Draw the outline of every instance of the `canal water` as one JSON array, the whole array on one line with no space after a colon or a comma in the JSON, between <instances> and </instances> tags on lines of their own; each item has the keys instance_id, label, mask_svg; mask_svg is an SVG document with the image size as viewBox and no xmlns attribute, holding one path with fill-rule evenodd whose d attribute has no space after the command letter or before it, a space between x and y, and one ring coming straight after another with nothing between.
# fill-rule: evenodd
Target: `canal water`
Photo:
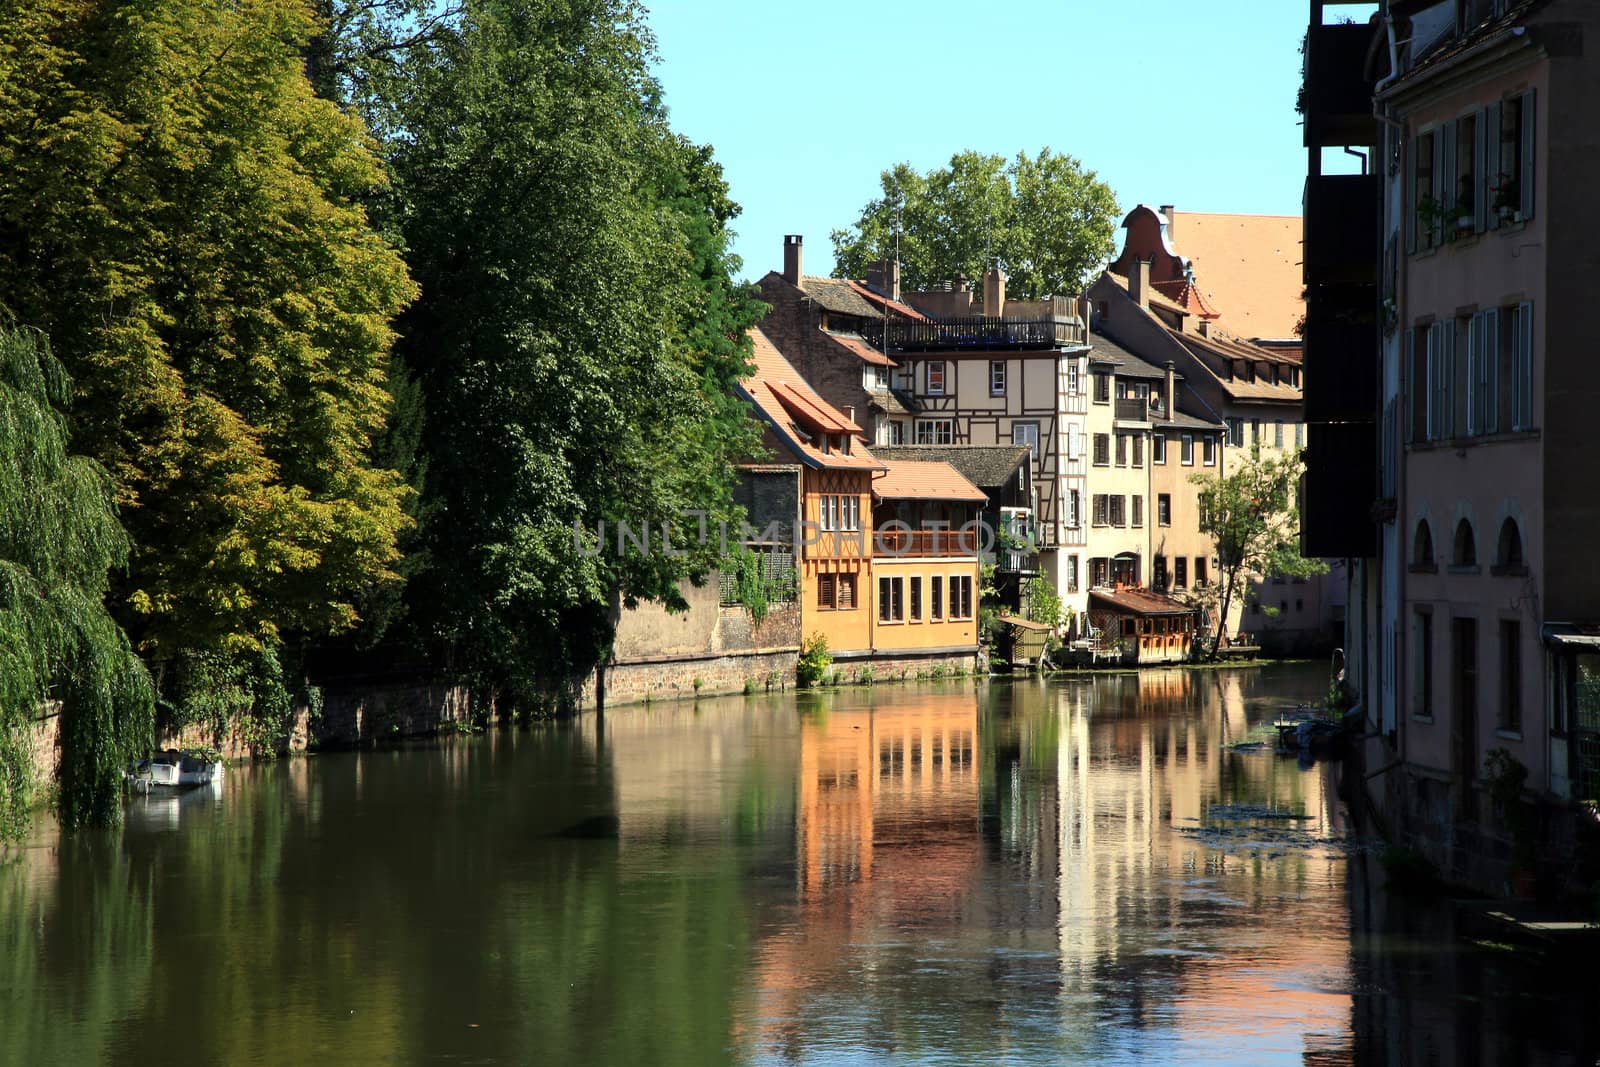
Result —
<instances>
[{"instance_id":1,"label":"canal water","mask_svg":"<svg viewBox=\"0 0 1600 1067\"><path fill-rule=\"evenodd\" d=\"M83 1064L158 1060L187 1063L820 1064L1593 1064L1592 969L1569 979L1502 948L1457 937L1447 908L1392 897L1380 887L1376 852L1354 836L1336 792L1336 771L1251 746L1276 710L1326 692L1320 666L985 684L969 681L621 708L606 717L381 751L328 754L230 770L224 788L135 800L123 831L62 838L46 819L0 869L0 1063Z\"/></svg>"}]
</instances>

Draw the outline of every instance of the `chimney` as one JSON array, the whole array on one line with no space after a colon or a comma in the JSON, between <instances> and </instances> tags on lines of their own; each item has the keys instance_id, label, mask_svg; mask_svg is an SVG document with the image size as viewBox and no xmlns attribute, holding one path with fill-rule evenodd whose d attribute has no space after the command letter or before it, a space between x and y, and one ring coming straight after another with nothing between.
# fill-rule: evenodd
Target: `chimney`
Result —
<instances>
[{"instance_id":1,"label":"chimney","mask_svg":"<svg viewBox=\"0 0 1600 1067\"><path fill-rule=\"evenodd\" d=\"M984 291L983 300L984 316L994 318L1000 318L1004 315L1006 275L997 267L993 267L986 271L983 279Z\"/></svg>"},{"instance_id":2,"label":"chimney","mask_svg":"<svg viewBox=\"0 0 1600 1067\"><path fill-rule=\"evenodd\" d=\"M1198 322L1198 332L1203 337L1210 338L1210 320L1202 317Z\"/></svg>"},{"instance_id":3,"label":"chimney","mask_svg":"<svg viewBox=\"0 0 1600 1067\"><path fill-rule=\"evenodd\" d=\"M869 288L896 301L900 301L900 264L894 260L873 261L867 268L866 283Z\"/></svg>"},{"instance_id":4,"label":"chimney","mask_svg":"<svg viewBox=\"0 0 1600 1067\"><path fill-rule=\"evenodd\" d=\"M1150 272L1152 260L1145 260L1142 256L1135 255L1129 271L1129 296L1142 307L1148 308L1149 304Z\"/></svg>"},{"instance_id":5,"label":"chimney","mask_svg":"<svg viewBox=\"0 0 1600 1067\"><path fill-rule=\"evenodd\" d=\"M954 282L954 292L968 292L968 278L962 273L958 272L955 277Z\"/></svg>"},{"instance_id":6,"label":"chimney","mask_svg":"<svg viewBox=\"0 0 1600 1067\"><path fill-rule=\"evenodd\" d=\"M1170 420L1175 417L1176 381L1175 366L1174 362L1169 360L1165 364L1164 400L1165 404L1165 417Z\"/></svg>"},{"instance_id":7,"label":"chimney","mask_svg":"<svg viewBox=\"0 0 1600 1067\"><path fill-rule=\"evenodd\" d=\"M1174 205L1160 205L1160 214L1162 215L1167 237L1170 241L1173 236L1175 224L1175 220L1174 216L1175 210Z\"/></svg>"},{"instance_id":8,"label":"chimney","mask_svg":"<svg viewBox=\"0 0 1600 1067\"><path fill-rule=\"evenodd\" d=\"M803 237L799 235L786 235L784 239L784 266L783 275L786 281L799 287L802 276L802 255Z\"/></svg>"}]
</instances>

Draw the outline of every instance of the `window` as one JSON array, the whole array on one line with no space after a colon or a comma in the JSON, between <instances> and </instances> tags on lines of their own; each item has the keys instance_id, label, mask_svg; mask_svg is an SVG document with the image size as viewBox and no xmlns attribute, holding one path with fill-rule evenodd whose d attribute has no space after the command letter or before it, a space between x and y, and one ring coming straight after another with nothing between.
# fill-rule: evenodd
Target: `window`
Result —
<instances>
[{"instance_id":1,"label":"window","mask_svg":"<svg viewBox=\"0 0 1600 1067\"><path fill-rule=\"evenodd\" d=\"M1405 439L1411 443L1426 439L1428 402L1426 353L1428 345L1427 339L1431 332L1430 328L1419 337L1418 330L1406 329L1402 342L1402 365L1406 403L1405 412Z\"/></svg>"},{"instance_id":2,"label":"window","mask_svg":"<svg viewBox=\"0 0 1600 1067\"><path fill-rule=\"evenodd\" d=\"M1126 466L1128 461L1128 434L1118 433L1116 436L1116 466Z\"/></svg>"},{"instance_id":3,"label":"window","mask_svg":"<svg viewBox=\"0 0 1600 1067\"><path fill-rule=\"evenodd\" d=\"M1152 463L1162 465L1166 464L1166 434L1157 433L1152 435Z\"/></svg>"},{"instance_id":4,"label":"window","mask_svg":"<svg viewBox=\"0 0 1600 1067\"><path fill-rule=\"evenodd\" d=\"M1499 425L1500 363L1499 347L1501 338L1500 309L1490 308L1475 315L1469 320L1466 355L1466 379L1467 401L1466 435L1473 436L1496 433Z\"/></svg>"},{"instance_id":5,"label":"window","mask_svg":"<svg viewBox=\"0 0 1600 1067\"><path fill-rule=\"evenodd\" d=\"M1499 383L1495 392L1506 401L1505 413L1507 418L1499 420L1502 424L1508 421L1511 431L1523 431L1533 428L1533 322L1532 303L1526 303L1500 310L1498 320L1501 324L1501 334L1496 351L1501 360L1497 375Z\"/></svg>"},{"instance_id":6,"label":"window","mask_svg":"<svg viewBox=\"0 0 1600 1067\"><path fill-rule=\"evenodd\" d=\"M1027 445L1030 450L1030 459L1037 460L1039 444L1039 424L1035 422L1017 422L1012 425L1013 445Z\"/></svg>"},{"instance_id":7,"label":"window","mask_svg":"<svg viewBox=\"0 0 1600 1067\"><path fill-rule=\"evenodd\" d=\"M905 444L905 424L903 421L893 420L888 423L889 432L888 439L888 443L892 445L901 445Z\"/></svg>"},{"instance_id":8,"label":"window","mask_svg":"<svg viewBox=\"0 0 1600 1067\"><path fill-rule=\"evenodd\" d=\"M857 575L852 573L838 575L838 597L837 606L839 610L853 610L857 607L856 588Z\"/></svg>"},{"instance_id":9,"label":"window","mask_svg":"<svg viewBox=\"0 0 1600 1067\"><path fill-rule=\"evenodd\" d=\"M1522 727L1521 704L1521 658L1520 623L1516 620L1500 620L1500 670L1499 729L1510 732L1520 732Z\"/></svg>"},{"instance_id":10,"label":"window","mask_svg":"<svg viewBox=\"0 0 1600 1067\"><path fill-rule=\"evenodd\" d=\"M1423 718L1431 718L1433 706L1433 629L1431 612L1415 611L1413 618L1413 668L1412 715Z\"/></svg>"},{"instance_id":11,"label":"window","mask_svg":"<svg viewBox=\"0 0 1600 1067\"><path fill-rule=\"evenodd\" d=\"M1142 435L1132 435L1132 466L1136 468L1142 468L1144 464L1143 461L1143 442L1144 440Z\"/></svg>"},{"instance_id":12,"label":"window","mask_svg":"<svg viewBox=\"0 0 1600 1067\"><path fill-rule=\"evenodd\" d=\"M1109 521L1111 525L1120 527L1126 525L1126 497L1120 494L1108 495Z\"/></svg>"},{"instance_id":13,"label":"window","mask_svg":"<svg viewBox=\"0 0 1600 1067\"><path fill-rule=\"evenodd\" d=\"M1171 494L1163 493L1158 495L1157 519L1159 526L1171 526Z\"/></svg>"},{"instance_id":14,"label":"window","mask_svg":"<svg viewBox=\"0 0 1600 1067\"><path fill-rule=\"evenodd\" d=\"M1203 452L1203 465L1212 466L1216 465L1217 459L1217 443L1214 437L1208 435L1202 438Z\"/></svg>"},{"instance_id":15,"label":"window","mask_svg":"<svg viewBox=\"0 0 1600 1067\"><path fill-rule=\"evenodd\" d=\"M948 418L933 418L931 419L917 419L916 424L916 445L947 445L953 443L953 420Z\"/></svg>"},{"instance_id":16,"label":"window","mask_svg":"<svg viewBox=\"0 0 1600 1067\"><path fill-rule=\"evenodd\" d=\"M934 576L929 579L930 591L930 621L941 621L944 616L944 576Z\"/></svg>"},{"instance_id":17,"label":"window","mask_svg":"<svg viewBox=\"0 0 1600 1067\"><path fill-rule=\"evenodd\" d=\"M1105 494L1094 494L1092 498L1093 513L1092 518L1093 525L1102 526L1109 524L1109 496Z\"/></svg>"},{"instance_id":18,"label":"window","mask_svg":"<svg viewBox=\"0 0 1600 1067\"><path fill-rule=\"evenodd\" d=\"M1152 560L1152 587L1159 592L1164 592L1167 588L1167 559L1165 555L1155 554Z\"/></svg>"},{"instance_id":19,"label":"window","mask_svg":"<svg viewBox=\"0 0 1600 1067\"><path fill-rule=\"evenodd\" d=\"M889 367L880 365L874 365L867 368L868 381L868 388L885 389L889 388Z\"/></svg>"},{"instance_id":20,"label":"window","mask_svg":"<svg viewBox=\"0 0 1600 1067\"><path fill-rule=\"evenodd\" d=\"M1205 557L1195 557L1195 583L1198 588L1206 585L1208 580L1207 566L1208 562Z\"/></svg>"},{"instance_id":21,"label":"window","mask_svg":"<svg viewBox=\"0 0 1600 1067\"><path fill-rule=\"evenodd\" d=\"M927 364L926 375L926 392L931 395L943 395L946 390L946 364L941 361L931 361Z\"/></svg>"},{"instance_id":22,"label":"window","mask_svg":"<svg viewBox=\"0 0 1600 1067\"><path fill-rule=\"evenodd\" d=\"M1454 394L1454 369L1455 321L1451 319L1432 324L1428 329L1426 344L1426 378L1427 400L1425 427L1425 439L1436 441L1448 440L1453 434Z\"/></svg>"},{"instance_id":23,"label":"window","mask_svg":"<svg viewBox=\"0 0 1600 1067\"><path fill-rule=\"evenodd\" d=\"M847 531L856 532L860 531L860 496L851 495L841 498L843 507L841 516L842 528Z\"/></svg>"},{"instance_id":24,"label":"window","mask_svg":"<svg viewBox=\"0 0 1600 1067\"><path fill-rule=\"evenodd\" d=\"M1143 527L1143 511L1144 497L1141 495L1133 495L1131 498L1131 525L1135 527Z\"/></svg>"},{"instance_id":25,"label":"window","mask_svg":"<svg viewBox=\"0 0 1600 1067\"><path fill-rule=\"evenodd\" d=\"M1431 530L1426 519L1419 521L1414 534L1412 553L1412 569L1433 569L1436 565Z\"/></svg>"},{"instance_id":26,"label":"window","mask_svg":"<svg viewBox=\"0 0 1600 1067\"><path fill-rule=\"evenodd\" d=\"M1098 557L1090 559L1090 588L1101 588L1109 585L1109 561L1103 557Z\"/></svg>"},{"instance_id":27,"label":"window","mask_svg":"<svg viewBox=\"0 0 1600 1067\"><path fill-rule=\"evenodd\" d=\"M1065 361L1066 367L1066 395L1071 396L1081 395L1082 390L1081 373L1079 363L1076 358L1070 358Z\"/></svg>"},{"instance_id":28,"label":"window","mask_svg":"<svg viewBox=\"0 0 1600 1067\"><path fill-rule=\"evenodd\" d=\"M923 607L922 600L922 577L914 576L909 579L910 607L910 620L914 622L921 622L923 616L922 611Z\"/></svg>"},{"instance_id":29,"label":"window","mask_svg":"<svg viewBox=\"0 0 1600 1067\"><path fill-rule=\"evenodd\" d=\"M950 603L950 620L963 620L972 618L972 577L968 575L952 575L949 579Z\"/></svg>"},{"instance_id":30,"label":"window","mask_svg":"<svg viewBox=\"0 0 1600 1067\"><path fill-rule=\"evenodd\" d=\"M1502 523L1497 540L1495 561L1493 573L1518 575L1527 573L1520 530L1514 518L1508 517Z\"/></svg>"},{"instance_id":31,"label":"window","mask_svg":"<svg viewBox=\"0 0 1600 1067\"><path fill-rule=\"evenodd\" d=\"M1094 402L1099 403L1110 403L1111 397L1111 381L1109 373L1099 372L1094 372Z\"/></svg>"},{"instance_id":32,"label":"window","mask_svg":"<svg viewBox=\"0 0 1600 1067\"><path fill-rule=\"evenodd\" d=\"M1079 528L1081 524L1081 494L1079 489L1067 489L1066 504L1066 525L1070 528Z\"/></svg>"},{"instance_id":33,"label":"window","mask_svg":"<svg viewBox=\"0 0 1600 1067\"><path fill-rule=\"evenodd\" d=\"M1182 589L1187 587L1187 573L1188 559L1182 555L1174 558L1174 574L1173 583L1175 588Z\"/></svg>"},{"instance_id":34,"label":"window","mask_svg":"<svg viewBox=\"0 0 1600 1067\"><path fill-rule=\"evenodd\" d=\"M1110 462L1110 435L1102 433L1093 434L1093 464L1097 466L1107 466Z\"/></svg>"},{"instance_id":35,"label":"window","mask_svg":"<svg viewBox=\"0 0 1600 1067\"><path fill-rule=\"evenodd\" d=\"M1429 130L1419 134L1412 139L1407 177L1407 190L1406 201L1410 208L1406 221L1406 247L1408 252L1414 253L1436 247L1442 239L1441 220L1434 208L1437 198L1436 194L1435 161L1439 139L1437 131Z\"/></svg>"},{"instance_id":36,"label":"window","mask_svg":"<svg viewBox=\"0 0 1600 1067\"><path fill-rule=\"evenodd\" d=\"M1280 449L1284 447L1285 441L1283 420L1275 420L1274 427L1274 447Z\"/></svg>"},{"instance_id":37,"label":"window","mask_svg":"<svg viewBox=\"0 0 1600 1067\"><path fill-rule=\"evenodd\" d=\"M1296 450L1304 447L1305 424L1301 423L1296 423L1294 429L1294 438Z\"/></svg>"},{"instance_id":38,"label":"window","mask_svg":"<svg viewBox=\"0 0 1600 1067\"><path fill-rule=\"evenodd\" d=\"M1070 593L1077 593L1079 584L1079 576L1078 572L1079 558L1075 555L1070 555L1065 558L1065 573L1066 591Z\"/></svg>"},{"instance_id":39,"label":"window","mask_svg":"<svg viewBox=\"0 0 1600 1067\"><path fill-rule=\"evenodd\" d=\"M1531 90L1486 108L1487 128L1499 128L1498 161L1494 174L1489 175L1492 213L1488 225L1494 226L1526 220L1534 216L1534 182L1535 93ZM1496 156L1491 146L1490 157Z\"/></svg>"},{"instance_id":40,"label":"window","mask_svg":"<svg viewBox=\"0 0 1600 1067\"><path fill-rule=\"evenodd\" d=\"M1228 428L1228 436L1230 445L1243 448L1244 442L1244 426L1242 418L1232 417L1226 420Z\"/></svg>"},{"instance_id":41,"label":"window","mask_svg":"<svg viewBox=\"0 0 1600 1067\"><path fill-rule=\"evenodd\" d=\"M890 623L904 621L904 579L899 577L880 577L878 589L878 614L880 622Z\"/></svg>"},{"instance_id":42,"label":"window","mask_svg":"<svg viewBox=\"0 0 1600 1067\"><path fill-rule=\"evenodd\" d=\"M831 574L819 574L818 579L818 608L824 610L832 610L836 608L837 585L837 575Z\"/></svg>"},{"instance_id":43,"label":"window","mask_svg":"<svg viewBox=\"0 0 1600 1067\"><path fill-rule=\"evenodd\" d=\"M1194 465L1194 438L1192 434L1184 433L1181 437L1181 465L1190 466Z\"/></svg>"},{"instance_id":44,"label":"window","mask_svg":"<svg viewBox=\"0 0 1600 1067\"><path fill-rule=\"evenodd\" d=\"M1463 517L1457 524L1454 537L1452 559L1452 565L1458 567L1475 567L1477 563L1474 532L1469 521Z\"/></svg>"},{"instance_id":45,"label":"window","mask_svg":"<svg viewBox=\"0 0 1600 1067\"><path fill-rule=\"evenodd\" d=\"M989 365L989 379L991 396L1005 396L1006 388L1007 364L1003 361L991 361Z\"/></svg>"}]
</instances>

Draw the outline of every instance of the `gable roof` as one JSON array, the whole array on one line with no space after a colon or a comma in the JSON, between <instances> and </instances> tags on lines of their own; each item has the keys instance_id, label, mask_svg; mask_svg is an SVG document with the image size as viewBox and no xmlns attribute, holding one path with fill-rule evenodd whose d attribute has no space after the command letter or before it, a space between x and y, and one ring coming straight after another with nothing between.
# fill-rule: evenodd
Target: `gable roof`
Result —
<instances>
[{"instance_id":1,"label":"gable roof","mask_svg":"<svg viewBox=\"0 0 1600 1067\"><path fill-rule=\"evenodd\" d=\"M1121 612L1144 616L1193 614L1197 608L1166 595L1143 589L1122 589L1117 591L1094 590L1090 592L1091 602L1097 600Z\"/></svg>"},{"instance_id":2,"label":"gable roof","mask_svg":"<svg viewBox=\"0 0 1600 1067\"><path fill-rule=\"evenodd\" d=\"M847 469L872 471L885 469L858 440L852 440L849 453L832 450L824 452L818 444L818 434L842 434L850 438L858 438L861 431L855 423L821 397L783 356L762 331L753 327L748 333L752 340L752 374L739 383L738 390L789 451L803 463L814 468Z\"/></svg>"},{"instance_id":3,"label":"gable roof","mask_svg":"<svg viewBox=\"0 0 1600 1067\"><path fill-rule=\"evenodd\" d=\"M866 363L878 366L892 367L897 366L896 362L874 347L858 334L850 333L837 333L825 330L820 333L840 346Z\"/></svg>"},{"instance_id":4,"label":"gable roof","mask_svg":"<svg viewBox=\"0 0 1600 1067\"><path fill-rule=\"evenodd\" d=\"M864 299L885 312L892 312L900 317L915 321L929 321L926 315L907 304L890 297L873 289L865 283L855 279L847 279L849 285Z\"/></svg>"},{"instance_id":5,"label":"gable roof","mask_svg":"<svg viewBox=\"0 0 1600 1067\"><path fill-rule=\"evenodd\" d=\"M1031 449L1025 445L880 445L874 447L874 455L885 462L906 461L936 461L948 464L974 486L985 489L1004 487L1019 467L1027 463L1031 455Z\"/></svg>"},{"instance_id":6,"label":"gable roof","mask_svg":"<svg viewBox=\"0 0 1600 1067\"><path fill-rule=\"evenodd\" d=\"M801 276L799 288L827 311L870 319L882 319L882 312L865 298L849 280L815 276Z\"/></svg>"},{"instance_id":7,"label":"gable roof","mask_svg":"<svg viewBox=\"0 0 1600 1067\"><path fill-rule=\"evenodd\" d=\"M1190 266L1203 299L1220 314L1220 324L1239 337L1293 338L1295 325L1304 314L1302 261L1303 225L1301 216L1226 214L1173 211L1169 239Z\"/></svg>"},{"instance_id":8,"label":"gable roof","mask_svg":"<svg viewBox=\"0 0 1600 1067\"><path fill-rule=\"evenodd\" d=\"M963 501L981 504L987 501L986 494L946 462L930 461L890 460L879 457L888 471L872 482L873 495L882 500L909 499L943 501Z\"/></svg>"}]
</instances>

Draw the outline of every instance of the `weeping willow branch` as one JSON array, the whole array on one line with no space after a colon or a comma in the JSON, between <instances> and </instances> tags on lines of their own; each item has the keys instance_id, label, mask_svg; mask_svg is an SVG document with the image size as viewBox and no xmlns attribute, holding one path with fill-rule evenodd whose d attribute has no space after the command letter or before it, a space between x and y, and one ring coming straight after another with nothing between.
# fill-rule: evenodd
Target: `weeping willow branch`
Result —
<instances>
[{"instance_id":1,"label":"weeping willow branch","mask_svg":"<svg viewBox=\"0 0 1600 1067\"><path fill-rule=\"evenodd\" d=\"M68 828L116 823L120 815L118 780L128 758L149 747L154 696L148 674L104 604L110 570L125 565L130 545L117 519L110 477L97 463L68 453L66 424L59 410L69 398L70 381L40 333L0 327L0 841L20 836L33 798L32 728L44 704L60 702L60 815Z\"/></svg>"}]
</instances>

